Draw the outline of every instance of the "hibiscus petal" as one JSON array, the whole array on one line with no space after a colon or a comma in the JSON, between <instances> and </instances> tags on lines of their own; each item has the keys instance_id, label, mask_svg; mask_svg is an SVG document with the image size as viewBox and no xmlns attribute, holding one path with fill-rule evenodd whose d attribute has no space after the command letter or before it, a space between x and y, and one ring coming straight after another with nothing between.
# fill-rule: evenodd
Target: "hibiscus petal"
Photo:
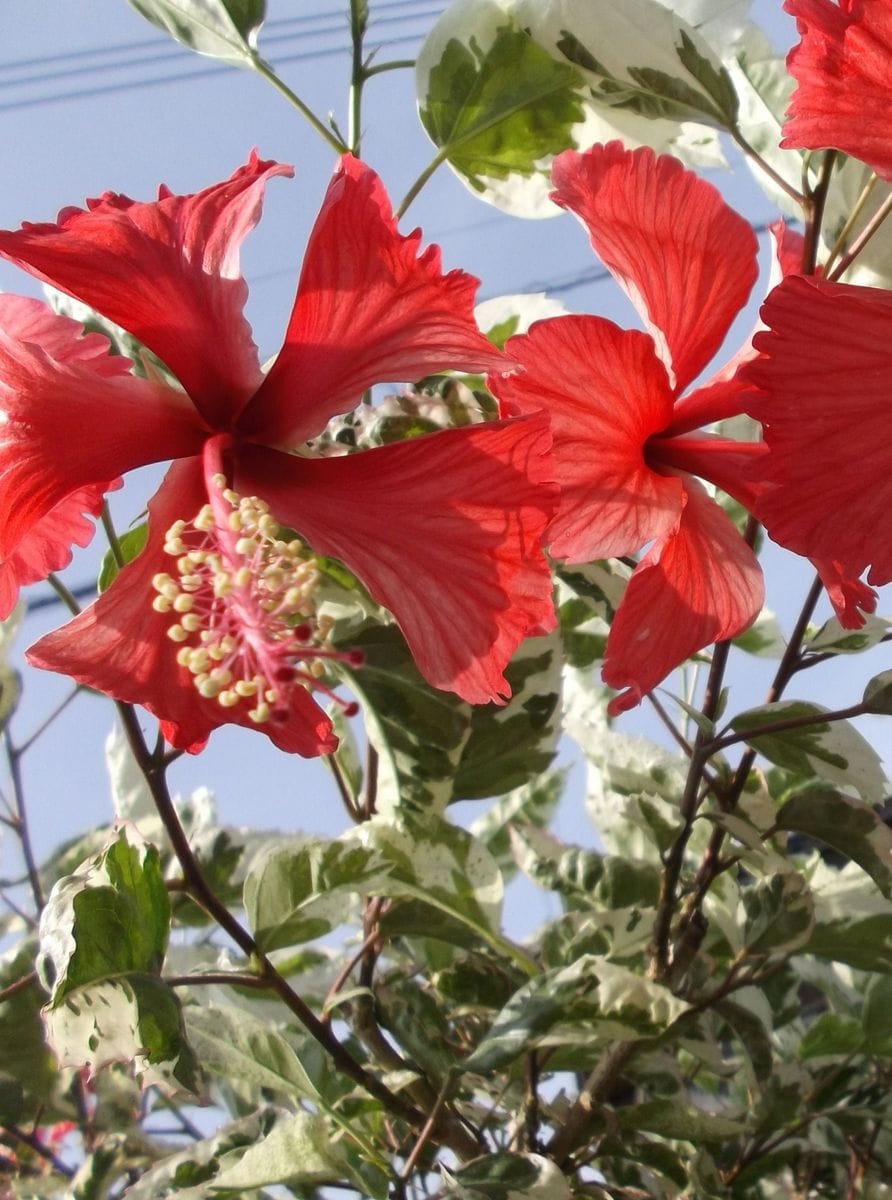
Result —
<instances>
[{"instance_id":1,"label":"hibiscus petal","mask_svg":"<svg viewBox=\"0 0 892 1200\"><path fill-rule=\"evenodd\" d=\"M727 516L694 479L684 480L687 501L676 531L655 544L634 571L612 624L602 674L609 687L627 689L612 700L607 710L613 716L634 706L674 668L711 643L736 636L748 626L760 611L763 599L763 578L756 558Z\"/></svg>"},{"instance_id":2,"label":"hibiscus petal","mask_svg":"<svg viewBox=\"0 0 892 1200\"><path fill-rule=\"evenodd\" d=\"M241 429L258 440L291 448L320 432L330 418L353 407L367 388L378 382L414 381L443 368L480 371L505 365L503 356L478 331L472 312L478 280L457 269L442 275L439 249L433 245L419 254L421 230L400 236L382 183L372 170L351 156L343 157L333 177L309 241L295 301L284 344L259 393L242 417Z\"/></svg>"},{"instance_id":3,"label":"hibiscus petal","mask_svg":"<svg viewBox=\"0 0 892 1200\"><path fill-rule=\"evenodd\" d=\"M30 531L18 544L14 552L0 564L0 620L5 620L15 606L20 587L46 579L48 575L67 566L72 558L72 546L86 546L93 536L94 526L84 513L96 518L101 510L104 493L117 484L113 483L82 489L67 496L32 527Z\"/></svg>"},{"instance_id":4,"label":"hibiscus petal","mask_svg":"<svg viewBox=\"0 0 892 1200\"><path fill-rule=\"evenodd\" d=\"M57 362L80 363L102 376L111 377L129 375L132 363L127 357L110 353L110 342L100 333L86 333L79 322L57 314L45 303L37 299L9 294L0 294L0 328L12 340L35 343Z\"/></svg>"},{"instance_id":5,"label":"hibiscus petal","mask_svg":"<svg viewBox=\"0 0 892 1200\"><path fill-rule=\"evenodd\" d=\"M813 149L836 148L870 165L881 177L892 181L892 133L887 116L892 96L892 82L889 65L892 60L892 6L885 0L853 0L839 5L828 0L787 0L783 8L796 19L801 40L787 58L787 68L798 84L789 107L781 146Z\"/></svg>"},{"instance_id":6,"label":"hibiscus petal","mask_svg":"<svg viewBox=\"0 0 892 1200\"><path fill-rule=\"evenodd\" d=\"M165 362L210 422L223 425L235 417L262 379L249 325L241 314L248 290L239 272L238 253L241 242L259 218L264 187L270 176L292 174L290 167L260 160L255 153L230 179L191 196L175 196L163 187L156 202L141 203L111 192L89 202L87 211L71 208L61 211L57 223L26 224L18 231L0 231L0 254L36 276L83 301L139 339Z\"/></svg>"},{"instance_id":7,"label":"hibiscus petal","mask_svg":"<svg viewBox=\"0 0 892 1200\"><path fill-rule=\"evenodd\" d=\"M838 562L826 560L814 560L813 564L818 572L839 621L844 628L853 629L862 628L865 622L864 615L875 612L877 601L877 593L858 578L863 569L851 569Z\"/></svg>"},{"instance_id":8,"label":"hibiscus petal","mask_svg":"<svg viewBox=\"0 0 892 1200\"><path fill-rule=\"evenodd\" d=\"M169 572L171 559L163 550L165 534L177 519L191 520L207 500L200 458L174 463L149 506L149 531L145 549L120 571L109 590L67 625L41 638L26 654L31 665L69 675L73 680L124 702L140 704L163 723L165 736L177 748L199 750L213 729L231 722L266 733L280 749L310 757L336 748L330 721L303 688L293 689L289 719L284 723L253 724L242 705L227 709L199 696L188 671L176 662L177 646L166 635L172 618L151 608L156 595L151 582L156 573Z\"/></svg>"},{"instance_id":9,"label":"hibiscus petal","mask_svg":"<svg viewBox=\"0 0 892 1200\"><path fill-rule=\"evenodd\" d=\"M744 304L757 276L757 242L751 226L725 204L717 190L669 156L657 156L647 147L628 152L619 141L595 146L583 154L568 150L556 157L552 170L555 202L575 213L588 230L593 248L632 300L656 340L661 355L674 376L677 394L702 371L719 347L734 317Z\"/></svg>"},{"instance_id":10,"label":"hibiscus petal","mask_svg":"<svg viewBox=\"0 0 892 1200\"><path fill-rule=\"evenodd\" d=\"M235 467L235 489L241 494L258 494L268 502L277 520L298 530L314 551L340 559L359 576L375 600L389 608L399 624L421 672L435 686L454 691L473 704L498 699L509 693L502 671L524 636L554 627L550 577L540 548L542 534L553 509L548 424L542 416L454 429L344 457L307 460L259 447L243 447Z\"/></svg>"},{"instance_id":11,"label":"hibiscus petal","mask_svg":"<svg viewBox=\"0 0 892 1200\"><path fill-rule=\"evenodd\" d=\"M44 307L28 336L38 340L19 341L0 326L0 408L5 416L0 426L0 555L7 558L32 528L70 494L88 486L107 485L108 480L147 463L195 453L206 435L198 415L185 395L121 372L116 360L95 353L96 341L81 337L78 323L53 315Z\"/></svg>"},{"instance_id":12,"label":"hibiscus petal","mask_svg":"<svg viewBox=\"0 0 892 1200\"><path fill-rule=\"evenodd\" d=\"M764 393L749 402L749 412L762 423L769 454L759 460L753 477L765 487L755 512L775 541L805 556L851 564L873 564L868 581L878 585L892 580L892 540L882 536L892 504L892 470L889 381L892 373L892 295L885 291L792 275L770 294L761 312L768 329L755 337L760 356L744 372Z\"/></svg>"},{"instance_id":13,"label":"hibiscus petal","mask_svg":"<svg viewBox=\"0 0 892 1200\"><path fill-rule=\"evenodd\" d=\"M746 412L752 386L743 377L743 367L758 355L753 342L756 333L765 328L761 318L757 318L752 333L727 363L713 374L704 384L680 399L676 404L669 435L677 436ZM765 296L788 274L800 272L803 264L804 242L802 235L790 229L782 219L768 225L772 251L771 268Z\"/></svg>"},{"instance_id":14,"label":"hibiscus petal","mask_svg":"<svg viewBox=\"0 0 892 1200\"><path fill-rule=\"evenodd\" d=\"M655 355L652 340L642 332L621 330L601 317L569 316L536 323L527 334L512 338L505 349L522 367L513 374L489 377L489 385L507 413L546 411L551 421L560 504L546 537L552 555L575 563L636 552L645 543L675 527L683 503L680 481L657 474L646 465L644 454L646 439L664 429L671 418L673 401L665 370Z\"/></svg>"}]
</instances>

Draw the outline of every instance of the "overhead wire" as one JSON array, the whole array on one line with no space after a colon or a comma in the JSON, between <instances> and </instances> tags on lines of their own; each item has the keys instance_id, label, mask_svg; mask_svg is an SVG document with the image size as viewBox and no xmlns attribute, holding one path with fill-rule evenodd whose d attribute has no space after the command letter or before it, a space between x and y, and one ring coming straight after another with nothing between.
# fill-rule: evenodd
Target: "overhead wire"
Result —
<instances>
[{"instance_id":1,"label":"overhead wire","mask_svg":"<svg viewBox=\"0 0 892 1200\"><path fill-rule=\"evenodd\" d=\"M0 103L0 113L95 97L171 83L186 82L231 71L233 65L210 60L193 68L167 74L127 79L24 97ZM2 71L14 69L15 64L0 63L0 89L23 89L59 78L85 75L109 77L121 70L176 62L183 52L177 46L153 53L104 63L70 66L59 71L45 70L40 74L18 79L2 79ZM308 31L303 26L295 32L281 33L266 38L262 48L264 56L279 67L349 53L346 40L339 39L334 45L306 47L294 54L276 55L276 47L299 38L311 41L346 33L346 23ZM426 22L423 27L380 42L381 47L393 48L418 43L427 29L430 18L439 15L443 7L438 1L431 7L420 6L417 0L390 0L380 6L369 28L373 36L383 27L419 21ZM78 61L81 57L102 52L102 47L94 51L77 51L40 59L27 60L31 67L64 61ZM135 46L155 46L156 42L120 44L115 50L130 54ZM275 23L280 28L311 17L283 19ZM317 14L313 19L333 17L334 13Z\"/></svg>"}]
</instances>

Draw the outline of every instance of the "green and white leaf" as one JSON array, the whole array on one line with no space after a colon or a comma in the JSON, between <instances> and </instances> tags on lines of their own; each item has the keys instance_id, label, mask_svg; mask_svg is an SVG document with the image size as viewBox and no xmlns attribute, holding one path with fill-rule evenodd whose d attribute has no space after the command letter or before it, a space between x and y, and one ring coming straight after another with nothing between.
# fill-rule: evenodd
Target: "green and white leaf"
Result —
<instances>
[{"instance_id":1,"label":"green and white leaf","mask_svg":"<svg viewBox=\"0 0 892 1200\"><path fill-rule=\"evenodd\" d=\"M372 623L347 638L350 648L361 650L366 658L361 668L350 674L350 686L360 704L369 740L379 754L376 811L389 815L409 810L420 815L441 813L453 795L453 782L465 746L471 734L472 708L452 694L432 687L420 674L397 626Z\"/></svg>"},{"instance_id":2,"label":"green and white leaf","mask_svg":"<svg viewBox=\"0 0 892 1200\"><path fill-rule=\"evenodd\" d=\"M518 991L504 1007L465 1064L465 1070L479 1072L502 1068L530 1048L563 1045L592 1046L619 1040L632 1041L657 1036L686 1011L688 1006L668 990L628 969L593 955L584 955L568 967L541 973Z\"/></svg>"},{"instance_id":3,"label":"green and white leaf","mask_svg":"<svg viewBox=\"0 0 892 1200\"><path fill-rule=\"evenodd\" d=\"M47 1038L61 1067L88 1068L92 1073L114 1062L131 1064L144 1087L157 1086L166 1091L197 1092L200 1086L199 1065L185 1039L180 1005L172 990L155 976L129 973L68 989L62 998L43 1009Z\"/></svg>"},{"instance_id":4,"label":"green and white leaf","mask_svg":"<svg viewBox=\"0 0 892 1200\"><path fill-rule=\"evenodd\" d=\"M809 940L814 924L814 905L810 889L804 877L795 871L785 870L758 880L741 893L742 906L741 919L744 944L752 954L788 953L805 945Z\"/></svg>"},{"instance_id":5,"label":"green and white leaf","mask_svg":"<svg viewBox=\"0 0 892 1200\"><path fill-rule=\"evenodd\" d=\"M421 122L443 158L472 191L485 200L517 215L536 216L554 215L558 211L548 199L550 187L549 169L551 158L565 148L582 144L575 130L584 122L581 73L567 62L559 62L532 39L508 13L501 0L454 0L431 29L416 58L416 85Z\"/></svg>"},{"instance_id":6,"label":"green and white leaf","mask_svg":"<svg viewBox=\"0 0 892 1200\"><path fill-rule=\"evenodd\" d=\"M764 608L752 625L746 630L733 639L734 646L753 656L774 659L781 658L787 645L774 613Z\"/></svg>"},{"instance_id":7,"label":"green and white leaf","mask_svg":"<svg viewBox=\"0 0 892 1200\"><path fill-rule=\"evenodd\" d=\"M860 869L853 864L840 871L829 868L817 857L811 869L811 882L815 913L815 927L802 952L866 971L892 973L892 903L881 895Z\"/></svg>"},{"instance_id":8,"label":"green and white leaf","mask_svg":"<svg viewBox=\"0 0 892 1200\"><path fill-rule=\"evenodd\" d=\"M249 870L244 887L244 903L250 926L260 948L265 952L298 945L324 935L350 919L354 911L352 899L359 894L368 894L382 883L393 867L374 847L362 845L352 832L341 839L306 838L283 845L272 844L257 859Z\"/></svg>"},{"instance_id":9,"label":"green and white leaf","mask_svg":"<svg viewBox=\"0 0 892 1200\"><path fill-rule=\"evenodd\" d=\"M656 0L625 0L620 6L607 0L511 0L509 10L521 26L530 29L534 40L584 71L595 101L610 108L627 109L640 116L704 123L726 130L736 115L736 96L721 59L697 29L680 14L678 5L669 6ZM719 33L720 25L714 22L710 31L727 45L727 29Z\"/></svg>"},{"instance_id":10,"label":"green and white leaf","mask_svg":"<svg viewBox=\"0 0 892 1200\"><path fill-rule=\"evenodd\" d=\"M535 321L567 315L569 311L560 301L549 297L544 292L501 295L484 301L475 307L474 314L477 325L491 341L500 347L512 336L526 332Z\"/></svg>"},{"instance_id":11,"label":"green and white leaf","mask_svg":"<svg viewBox=\"0 0 892 1200\"><path fill-rule=\"evenodd\" d=\"M784 116L794 85L792 77L786 69L784 56L775 54L762 31L750 25L735 54L726 58L726 65L738 97L737 125L745 140L770 167L792 188L798 190L802 187L803 151L780 148ZM801 217L801 209L748 154L744 159L756 182L771 201L789 216Z\"/></svg>"},{"instance_id":12,"label":"green and white leaf","mask_svg":"<svg viewBox=\"0 0 892 1200\"><path fill-rule=\"evenodd\" d=\"M241 1009L216 1005L203 1005L186 1008L185 1022L190 1044L205 1070L223 1080L242 1080L255 1088L302 1099L318 1099L318 1092L293 1047L271 1024Z\"/></svg>"},{"instance_id":13,"label":"green and white leaf","mask_svg":"<svg viewBox=\"0 0 892 1200\"><path fill-rule=\"evenodd\" d=\"M560 634L556 631L546 636L525 639L504 671L511 690L511 698L503 705L490 704L471 707L470 734L462 750L453 785L452 800L480 799L503 794L537 779L550 766L555 754L560 733L561 655Z\"/></svg>"},{"instance_id":14,"label":"green and white leaf","mask_svg":"<svg viewBox=\"0 0 892 1200\"><path fill-rule=\"evenodd\" d=\"M840 785L853 787L867 803L878 804L885 793L886 782L879 757L863 736L847 721L826 722L821 718L828 710L812 702L785 700L740 713L730 723L735 732L744 734L763 726L806 716L814 716L814 724L760 736L755 734L746 738L750 745L770 761L804 779L816 778Z\"/></svg>"},{"instance_id":15,"label":"green and white leaf","mask_svg":"<svg viewBox=\"0 0 892 1200\"><path fill-rule=\"evenodd\" d=\"M215 1195L245 1195L245 1188L260 1187L287 1179L312 1183L319 1177L324 1160L328 1177L342 1175L341 1156L336 1146L327 1150L319 1144L321 1131L317 1119L304 1112L296 1113L268 1106L257 1112L229 1123L210 1136L166 1157L141 1175L140 1179L128 1188L128 1200L157 1200L158 1196L176 1195L177 1200L208 1200ZM257 1181L264 1174L278 1175L278 1179L267 1178L263 1183L233 1184L228 1181L249 1178ZM247 1161L240 1177L238 1169L246 1157ZM267 1152L268 1164L264 1167L264 1148ZM217 1187L222 1176L226 1180Z\"/></svg>"},{"instance_id":16,"label":"green and white leaf","mask_svg":"<svg viewBox=\"0 0 892 1200\"><path fill-rule=\"evenodd\" d=\"M892 899L892 831L872 808L847 795L827 789L814 788L797 793L782 806L777 815L777 825L781 829L803 833L820 841L852 859L870 876L887 899Z\"/></svg>"},{"instance_id":17,"label":"green and white leaf","mask_svg":"<svg viewBox=\"0 0 892 1200\"><path fill-rule=\"evenodd\" d=\"M458 1169L450 1171L443 1170L443 1175L448 1184L441 1195L457 1197L461 1200L571 1200L572 1192L568 1181L553 1161L540 1154L519 1154L498 1152L485 1155Z\"/></svg>"},{"instance_id":18,"label":"green and white leaf","mask_svg":"<svg viewBox=\"0 0 892 1200\"><path fill-rule=\"evenodd\" d=\"M128 0L129 4L144 18L193 51L241 67L253 67L258 63L257 38L265 17L266 0Z\"/></svg>"},{"instance_id":19,"label":"green and white leaf","mask_svg":"<svg viewBox=\"0 0 892 1200\"><path fill-rule=\"evenodd\" d=\"M410 897L424 902L462 923L495 948L505 948L499 935L503 898L503 881L496 862L482 843L466 831L445 821L395 824L382 818L376 818L351 831L350 836L388 864L388 872L372 888L375 894L391 897ZM518 960L527 963L526 956L517 951Z\"/></svg>"},{"instance_id":20,"label":"green and white leaf","mask_svg":"<svg viewBox=\"0 0 892 1200\"><path fill-rule=\"evenodd\" d=\"M38 972L51 998L44 1011L48 1040L61 1065L96 1069L114 1061L134 1062L144 1082L195 1090L198 1085L197 1065L184 1038L179 1002L171 989L161 982L160 971L167 945L170 907L156 848L142 840L134 826L124 824L116 830L108 847L54 886L41 917Z\"/></svg>"},{"instance_id":21,"label":"green and white leaf","mask_svg":"<svg viewBox=\"0 0 892 1200\"><path fill-rule=\"evenodd\" d=\"M671 152L696 166L720 166L725 162L716 129L730 126L737 100L720 55L731 54L744 36L743 4L665 4L657 0L625 0L621 6L608 0L452 0L420 49L416 70L419 107L424 127L458 174L482 198L518 216L552 216L556 210L548 199L550 162L558 152L620 137L627 146L651 145L657 152Z\"/></svg>"},{"instance_id":22,"label":"green and white leaf","mask_svg":"<svg viewBox=\"0 0 892 1200\"><path fill-rule=\"evenodd\" d=\"M871 614L865 614L863 627L856 629L844 629L836 617L830 619L806 641L804 649L814 653L855 654L871 648L880 643L889 631L890 623L886 620Z\"/></svg>"},{"instance_id":23,"label":"green and white leaf","mask_svg":"<svg viewBox=\"0 0 892 1200\"><path fill-rule=\"evenodd\" d=\"M497 863L505 880L514 873L517 865L511 850L510 839L512 829L530 827L544 829L556 811L566 783L567 768L548 770L539 777L499 798L485 813L474 821L470 828L471 833L484 844Z\"/></svg>"}]
</instances>

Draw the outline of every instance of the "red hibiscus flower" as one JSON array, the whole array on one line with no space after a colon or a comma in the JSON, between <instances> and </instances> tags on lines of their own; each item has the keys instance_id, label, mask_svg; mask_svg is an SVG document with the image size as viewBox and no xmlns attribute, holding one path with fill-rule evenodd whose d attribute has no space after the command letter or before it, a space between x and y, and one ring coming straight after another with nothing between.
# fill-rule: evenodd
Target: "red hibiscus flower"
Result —
<instances>
[{"instance_id":1,"label":"red hibiscus flower","mask_svg":"<svg viewBox=\"0 0 892 1200\"><path fill-rule=\"evenodd\" d=\"M888 0L843 0L838 4L828 0L787 0L783 8L795 17L802 41L788 55L787 67L798 84L789 108L781 146L812 149L836 148L870 165L881 176L892 181L892 133L887 116L892 96L892 3Z\"/></svg>"},{"instance_id":2,"label":"red hibiscus flower","mask_svg":"<svg viewBox=\"0 0 892 1200\"><path fill-rule=\"evenodd\" d=\"M561 499L547 536L553 556L574 563L632 554L651 543L631 576L608 639L602 677L609 686L626 689L609 704L613 715L634 705L674 668L705 645L740 634L758 614L764 597L761 572L753 552L696 477L710 481L750 508L755 496L746 468L765 448L700 431L702 426L744 411L738 367L748 350L701 387L685 392L713 356L756 280L756 239L748 224L725 205L716 190L672 159L612 142L581 154L568 150L554 161L555 201L580 217L598 254L647 323L650 335L624 329L595 316L571 316L538 322L527 334L511 339L506 349L523 369L491 382L507 413L546 409L551 418Z\"/></svg>"},{"instance_id":3,"label":"red hibiscus flower","mask_svg":"<svg viewBox=\"0 0 892 1200\"><path fill-rule=\"evenodd\" d=\"M247 292L238 267L239 245L258 218L266 181L291 169L253 157L229 179L192 196L175 196L162 187L156 202L139 203L114 193L61 213L57 222L0 233L0 254L86 303L134 335L167 365L183 389L122 373L121 360L94 361L95 339L75 339L71 323L43 311L34 330L9 329L0 340L0 559L8 564L58 515L86 506L107 481L146 463L175 459L149 506L146 546L96 602L63 628L42 638L29 652L29 661L155 713L172 745L197 750L214 727L227 722L261 728L283 749L310 756L335 748L330 722L309 694L330 651L313 616L314 562L303 541L281 536L279 526L296 529L314 553L340 558L395 616L426 679L475 703L501 698L508 690L501 670L526 634L552 624L549 576L538 545L552 507L546 420L504 421L454 430L345 457L314 460L299 448L375 382L416 378L446 367L484 371L503 361L473 325L474 279L457 270L443 275L435 246L419 253L420 234L399 235L378 176L348 156L334 175L310 239L284 346L265 377L242 310Z\"/></svg>"},{"instance_id":4,"label":"red hibiscus flower","mask_svg":"<svg viewBox=\"0 0 892 1200\"><path fill-rule=\"evenodd\" d=\"M47 578L49 574L69 565L72 545L85 546L93 535L94 527L84 514L96 517L101 509L104 492L116 484L110 481L71 492L44 514L18 542L14 550L0 562L0 620L5 620L15 607L21 587ZM105 378L129 372L129 365L124 359L109 357L106 339L94 334L84 336L78 323L54 316L40 301L9 295L0 295L0 343L30 341L40 344L60 362L76 362L86 371Z\"/></svg>"},{"instance_id":5,"label":"red hibiscus flower","mask_svg":"<svg viewBox=\"0 0 892 1200\"><path fill-rule=\"evenodd\" d=\"M868 582L879 585L892 581L892 540L883 536L892 502L892 474L889 469L889 382L892 374L892 296L888 291L793 276L771 292L760 313L768 329L756 336L754 344L760 355L746 369L747 378L763 392L749 398L748 409L762 424L769 453L759 463L758 476L762 486L756 512L774 540L796 552L818 559L835 559L851 582L869 566ZM873 593L863 584L847 582L851 598L848 616L838 612L843 623L853 627L861 623L856 607L873 611Z\"/></svg>"}]
</instances>

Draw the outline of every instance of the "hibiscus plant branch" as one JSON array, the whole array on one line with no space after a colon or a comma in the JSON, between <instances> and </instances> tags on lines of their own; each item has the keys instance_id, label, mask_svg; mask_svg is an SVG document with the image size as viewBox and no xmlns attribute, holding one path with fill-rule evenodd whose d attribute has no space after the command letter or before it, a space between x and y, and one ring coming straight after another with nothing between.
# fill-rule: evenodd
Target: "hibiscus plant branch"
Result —
<instances>
[{"instance_id":1,"label":"hibiscus plant branch","mask_svg":"<svg viewBox=\"0 0 892 1200\"><path fill-rule=\"evenodd\" d=\"M119 571L125 564L122 548L112 519L108 502L104 500L100 517L116 567Z\"/></svg>"},{"instance_id":2,"label":"hibiscus plant branch","mask_svg":"<svg viewBox=\"0 0 892 1200\"><path fill-rule=\"evenodd\" d=\"M766 697L766 703L773 703L781 698L786 687L801 666L801 649L810 621L823 589L821 578L817 575L811 585ZM679 919L679 932L682 937L692 923L699 918L700 908L713 882L730 864L720 856L726 833L717 823L711 833L683 911ZM724 793L722 804L723 811L733 811L740 799L756 758L756 750L750 746L742 756L729 786ZM747 731L747 737L754 736L752 731ZM821 714L821 720L826 720L826 714Z\"/></svg>"},{"instance_id":3,"label":"hibiscus plant branch","mask_svg":"<svg viewBox=\"0 0 892 1200\"><path fill-rule=\"evenodd\" d=\"M259 56L252 63L253 68L293 107L306 119L311 126L338 155L349 152L350 148L345 141L329 128L316 115L277 75Z\"/></svg>"},{"instance_id":4,"label":"hibiscus plant branch","mask_svg":"<svg viewBox=\"0 0 892 1200\"><path fill-rule=\"evenodd\" d=\"M412 184L401 202L395 211L395 216L398 221L403 217L410 206L436 171L448 158L449 148L443 148L432 159Z\"/></svg>"},{"instance_id":5,"label":"hibiscus plant branch","mask_svg":"<svg viewBox=\"0 0 892 1200\"><path fill-rule=\"evenodd\" d=\"M746 139L739 127L735 124L729 130L731 137L743 154L756 164L763 173L785 194L797 204L804 207L806 199L801 192L780 175Z\"/></svg>"},{"instance_id":6,"label":"hibiscus plant branch","mask_svg":"<svg viewBox=\"0 0 892 1200\"><path fill-rule=\"evenodd\" d=\"M823 220L823 216L833 171L837 158L835 151L829 151L824 157L816 186L807 196L804 201L805 229L802 259L802 270L804 274L812 274L816 270L818 245Z\"/></svg>"},{"instance_id":7,"label":"hibiscus plant branch","mask_svg":"<svg viewBox=\"0 0 892 1200\"><path fill-rule=\"evenodd\" d=\"M347 140L351 152L359 158L361 149L362 125L361 117L363 87L367 77L363 56L363 40L367 28L368 16L367 0L350 0L350 25L352 48L352 64L349 97L348 125Z\"/></svg>"},{"instance_id":8,"label":"hibiscus plant branch","mask_svg":"<svg viewBox=\"0 0 892 1200\"><path fill-rule=\"evenodd\" d=\"M811 713L767 723L760 726L751 727L741 732L731 732L715 739L705 747L709 754L715 754L732 745L742 742L749 742L761 737L790 730L839 721L863 715L869 711L869 706L862 701L845 708L827 712Z\"/></svg>"},{"instance_id":9,"label":"hibiscus plant branch","mask_svg":"<svg viewBox=\"0 0 892 1200\"><path fill-rule=\"evenodd\" d=\"M680 805L682 826L665 859L661 877L653 939L651 945L651 974L657 982L666 982L672 974L670 947L673 919L677 898L677 891L686 849L698 810L706 793L703 774L710 756L707 749L710 740L703 728L698 728L693 747L684 791ZM731 643L724 641L715 645L701 709L703 716L709 721L714 719L719 707L723 681Z\"/></svg>"},{"instance_id":10,"label":"hibiscus plant branch","mask_svg":"<svg viewBox=\"0 0 892 1200\"><path fill-rule=\"evenodd\" d=\"M830 251L824 266L825 273L830 273L838 257L844 252L844 248L847 244L849 236L857 223L866 204L875 189L879 177L873 174L861 191L855 203L852 207L838 236Z\"/></svg>"},{"instance_id":11,"label":"hibiscus plant branch","mask_svg":"<svg viewBox=\"0 0 892 1200\"><path fill-rule=\"evenodd\" d=\"M21 770L21 751L13 743L7 726L3 731L3 739L12 787L14 810L11 820L11 826L19 840L32 896L38 913L42 912L45 902L45 896L41 879L31 840Z\"/></svg>"},{"instance_id":12,"label":"hibiscus plant branch","mask_svg":"<svg viewBox=\"0 0 892 1200\"><path fill-rule=\"evenodd\" d=\"M826 278L830 281L835 281L839 279L876 233L892 210L892 195L889 195L860 233L849 250L843 255L833 270L827 274Z\"/></svg>"},{"instance_id":13,"label":"hibiscus plant branch","mask_svg":"<svg viewBox=\"0 0 892 1200\"><path fill-rule=\"evenodd\" d=\"M58 597L72 615L78 615L81 610L79 603L75 597L55 573L50 573L47 577L48 582Z\"/></svg>"},{"instance_id":14,"label":"hibiscus plant branch","mask_svg":"<svg viewBox=\"0 0 892 1200\"><path fill-rule=\"evenodd\" d=\"M233 941L256 968L257 986L264 985L273 991L329 1056L337 1069L370 1094L389 1112L417 1130L423 1129L428 1115L398 1096L354 1058L336 1037L327 1023L318 1017L279 972L251 935L212 891L193 852L172 801L166 779L166 765L162 758L149 752L133 706L119 702L116 706L132 753L145 779L183 874L186 889L191 897ZM478 1154L480 1149L464 1128L453 1120L438 1123L438 1136L442 1142L463 1159Z\"/></svg>"}]
</instances>

